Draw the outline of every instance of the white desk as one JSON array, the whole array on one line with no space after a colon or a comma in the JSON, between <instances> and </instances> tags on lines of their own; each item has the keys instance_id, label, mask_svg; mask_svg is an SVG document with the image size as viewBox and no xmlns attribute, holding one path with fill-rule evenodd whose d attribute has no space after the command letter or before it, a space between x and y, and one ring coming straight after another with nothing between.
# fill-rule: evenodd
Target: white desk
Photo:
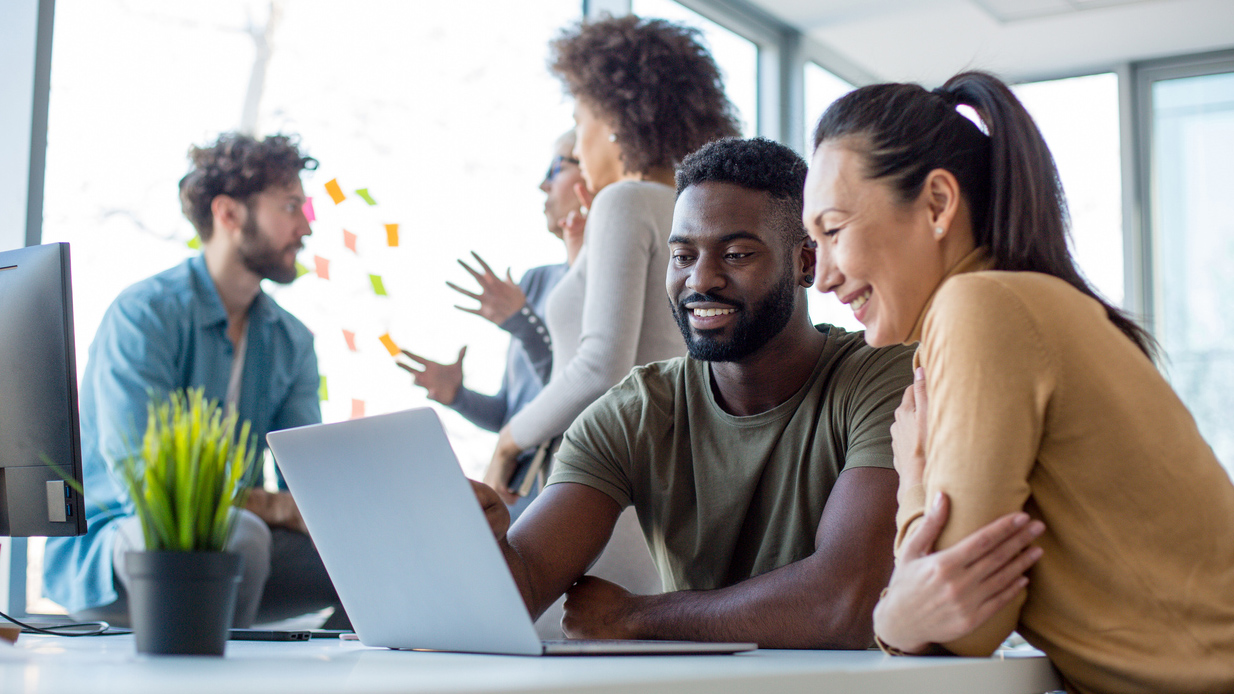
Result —
<instances>
[{"instance_id":1,"label":"white desk","mask_svg":"<svg viewBox=\"0 0 1234 694\"><path fill-rule=\"evenodd\" d=\"M1027 694L1059 689L1057 675L1044 657L1009 657L1005 659L890 658L876 651L764 651L738 656L586 657L545 658L389 651L331 639L284 643L229 642L225 658L182 657L138 658L130 635L77 639L23 635L16 648L0 648L0 692L36 694L122 693L127 694L213 694L243 692L310 694L348 692L362 694L396 692L548 692L674 694L745 692L877 693L881 692Z\"/></svg>"}]
</instances>

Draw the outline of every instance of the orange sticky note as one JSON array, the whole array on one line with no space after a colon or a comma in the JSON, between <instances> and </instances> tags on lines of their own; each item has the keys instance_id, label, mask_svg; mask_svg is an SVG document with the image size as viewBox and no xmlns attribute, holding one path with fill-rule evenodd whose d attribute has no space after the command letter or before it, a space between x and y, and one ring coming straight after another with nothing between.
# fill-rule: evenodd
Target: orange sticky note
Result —
<instances>
[{"instance_id":1,"label":"orange sticky note","mask_svg":"<svg viewBox=\"0 0 1234 694\"><path fill-rule=\"evenodd\" d=\"M322 280L329 280L329 260L318 256L314 256L315 268L316 273Z\"/></svg>"},{"instance_id":2,"label":"orange sticky note","mask_svg":"<svg viewBox=\"0 0 1234 694\"><path fill-rule=\"evenodd\" d=\"M379 339L389 352L391 356L396 356L400 353L400 349L388 333L380 335Z\"/></svg>"},{"instance_id":3,"label":"orange sticky note","mask_svg":"<svg viewBox=\"0 0 1234 694\"><path fill-rule=\"evenodd\" d=\"M389 247L395 247L399 246L399 224L386 224L385 226L387 234L387 239Z\"/></svg>"},{"instance_id":4,"label":"orange sticky note","mask_svg":"<svg viewBox=\"0 0 1234 694\"><path fill-rule=\"evenodd\" d=\"M325 189L336 205L342 202L346 197L342 191L336 179L332 179L325 184Z\"/></svg>"},{"instance_id":5,"label":"orange sticky note","mask_svg":"<svg viewBox=\"0 0 1234 694\"><path fill-rule=\"evenodd\" d=\"M343 230L344 241L345 247L353 252L358 253L356 245L357 243L357 235L347 230Z\"/></svg>"},{"instance_id":6,"label":"orange sticky note","mask_svg":"<svg viewBox=\"0 0 1234 694\"><path fill-rule=\"evenodd\" d=\"M352 404L351 419L361 418L365 416L365 405L364 401L352 398Z\"/></svg>"},{"instance_id":7,"label":"orange sticky note","mask_svg":"<svg viewBox=\"0 0 1234 694\"><path fill-rule=\"evenodd\" d=\"M342 332L347 345L350 351L358 351L356 346L355 339L356 336L354 332L344 329Z\"/></svg>"}]
</instances>

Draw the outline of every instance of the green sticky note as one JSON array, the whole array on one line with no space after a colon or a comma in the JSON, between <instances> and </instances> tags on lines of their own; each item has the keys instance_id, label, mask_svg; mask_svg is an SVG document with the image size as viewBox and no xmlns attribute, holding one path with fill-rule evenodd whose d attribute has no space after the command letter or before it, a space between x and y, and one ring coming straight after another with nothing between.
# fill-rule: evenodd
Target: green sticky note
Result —
<instances>
[{"instance_id":1,"label":"green sticky note","mask_svg":"<svg viewBox=\"0 0 1234 694\"><path fill-rule=\"evenodd\" d=\"M379 296L387 296L387 294L382 278L377 275L370 274L369 276L374 290L375 294Z\"/></svg>"},{"instance_id":2,"label":"green sticky note","mask_svg":"<svg viewBox=\"0 0 1234 694\"><path fill-rule=\"evenodd\" d=\"M325 375L320 376L319 395L319 400L324 401L328 400L328 396L327 379Z\"/></svg>"},{"instance_id":3,"label":"green sticky note","mask_svg":"<svg viewBox=\"0 0 1234 694\"><path fill-rule=\"evenodd\" d=\"M190 249L199 250L202 246L200 237L196 236L187 241L187 245Z\"/></svg>"},{"instance_id":4,"label":"green sticky note","mask_svg":"<svg viewBox=\"0 0 1234 694\"><path fill-rule=\"evenodd\" d=\"M308 268L298 261L295 264L296 273L296 277L298 278L306 274L309 272Z\"/></svg>"},{"instance_id":5,"label":"green sticky note","mask_svg":"<svg viewBox=\"0 0 1234 694\"><path fill-rule=\"evenodd\" d=\"M358 189L354 192L365 201L368 205L373 206L377 204L375 200L371 197L366 187L363 189Z\"/></svg>"}]
</instances>

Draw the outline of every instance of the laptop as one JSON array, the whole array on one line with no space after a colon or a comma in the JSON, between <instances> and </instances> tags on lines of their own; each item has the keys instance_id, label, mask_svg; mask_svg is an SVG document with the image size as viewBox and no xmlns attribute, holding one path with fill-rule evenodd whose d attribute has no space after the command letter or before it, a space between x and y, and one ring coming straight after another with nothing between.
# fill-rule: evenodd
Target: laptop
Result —
<instances>
[{"instance_id":1,"label":"laptop","mask_svg":"<svg viewBox=\"0 0 1234 694\"><path fill-rule=\"evenodd\" d=\"M268 433L268 442L361 642L367 646L516 655L657 654L733 653L757 649L757 644L659 641L589 640L541 641L487 521L459 465L435 410L423 408L336 423L310 426Z\"/></svg>"}]
</instances>

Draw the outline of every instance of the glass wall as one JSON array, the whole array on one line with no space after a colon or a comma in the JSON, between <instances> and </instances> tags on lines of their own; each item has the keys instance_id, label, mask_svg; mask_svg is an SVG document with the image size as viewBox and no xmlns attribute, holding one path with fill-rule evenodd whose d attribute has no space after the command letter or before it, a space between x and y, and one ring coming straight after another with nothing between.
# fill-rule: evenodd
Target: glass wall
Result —
<instances>
[{"instance_id":1,"label":"glass wall","mask_svg":"<svg viewBox=\"0 0 1234 694\"><path fill-rule=\"evenodd\" d=\"M744 137L752 137L757 133L758 95L758 47L755 43L688 8L672 0L632 0L631 12L641 17L661 18L698 29L722 73L727 97L736 106Z\"/></svg>"},{"instance_id":2,"label":"glass wall","mask_svg":"<svg viewBox=\"0 0 1234 694\"><path fill-rule=\"evenodd\" d=\"M1234 405L1234 193L1234 72L1158 80L1151 83L1150 201L1156 296L1156 334L1168 356L1166 370L1176 391L1191 410L1203 434L1227 469L1234 473L1234 427L1229 426Z\"/></svg>"}]
</instances>

